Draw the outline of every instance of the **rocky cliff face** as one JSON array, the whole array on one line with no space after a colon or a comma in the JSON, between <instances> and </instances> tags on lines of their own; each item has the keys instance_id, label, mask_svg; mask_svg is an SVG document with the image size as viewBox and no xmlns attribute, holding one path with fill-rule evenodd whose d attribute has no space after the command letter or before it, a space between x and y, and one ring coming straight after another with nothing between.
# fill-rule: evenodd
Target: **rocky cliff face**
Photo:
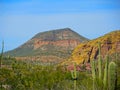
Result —
<instances>
[{"instance_id":1,"label":"rocky cliff face","mask_svg":"<svg viewBox=\"0 0 120 90\"><path fill-rule=\"evenodd\" d=\"M77 45L81 43L80 41L76 39L77 40L73 39L60 40L52 41L47 41L41 40L37 39L39 40L35 40L34 45L34 50L35 50L42 47L42 46L47 45L51 45L59 47L64 47L65 48L70 47L71 50L73 50Z\"/></svg>"},{"instance_id":2,"label":"rocky cliff face","mask_svg":"<svg viewBox=\"0 0 120 90\"><path fill-rule=\"evenodd\" d=\"M64 28L64 29L53 30L40 33L37 34L31 39L19 47L13 50L6 53L6 54L10 54L9 55L18 57L18 59L26 59L24 60L32 58L32 60L36 60L45 61L47 60L48 62L53 60L54 62L59 61L61 61L70 56L73 49L79 44L83 42L85 42L89 40L87 39L68 28Z\"/></svg>"},{"instance_id":3,"label":"rocky cliff face","mask_svg":"<svg viewBox=\"0 0 120 90\"><path fill-rule=\"evenodd\" d=\"M49 32L40 33L36 35L33 39L34 39L34 49L36 49L40 48L45 45L53 45L54 46L68 48L69 46L69 49L73 50L76 46L82 42L87 41L87 39L81 36L80 36L75 32L68 28L64 28L66 29L56 30L58 31L54 30Z\"/></svg>"},{"instance_id":4,"label":"rocky cliff face","mask_svg":"<svg viewBox=\"0 0 120 90\"><path fill-rule=\"evenodd\" d=\"M78 45L75 49L72 54L73 58L74 61L78 63L81 63L90 62L90 60L97 59L98 57L98 53L99 51L98 46L98 42L102 43L101 44L101 55L103 59L106 55L110 55L110 56L114 54L115 53L119 53L120 55L120 30L117 31L115 31L107 34L101 37L94 40L89 41L89 42Z\"/></svg>"}]
</instances>

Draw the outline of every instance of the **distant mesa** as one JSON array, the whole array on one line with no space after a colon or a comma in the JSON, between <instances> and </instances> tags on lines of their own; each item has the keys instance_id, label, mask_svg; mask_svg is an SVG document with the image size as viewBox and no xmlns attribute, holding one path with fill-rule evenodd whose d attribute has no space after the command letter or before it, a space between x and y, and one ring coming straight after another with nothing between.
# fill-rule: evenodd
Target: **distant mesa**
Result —
<instances>
[{"instance_id":1,"label":"distant mesa","mask_svg":"<svg viewBox=\"0 0 120 90\"><path fill-rule=\"evenodd\" d=\"M84 42L88 41L88 39L80 35L69 28L63 28L65 29L60 29L52 30L44 32L42 32L37 34L32 38L22 45L15 49L7 52L4 54L7 55L14 56L18 58L18 59L31 60L29 59L34 60L38 60L42 62L46 62L47 64L47 62L58 63L63 61L71 55L73 49L81 43Z\"/></svg>"}]
</instances>

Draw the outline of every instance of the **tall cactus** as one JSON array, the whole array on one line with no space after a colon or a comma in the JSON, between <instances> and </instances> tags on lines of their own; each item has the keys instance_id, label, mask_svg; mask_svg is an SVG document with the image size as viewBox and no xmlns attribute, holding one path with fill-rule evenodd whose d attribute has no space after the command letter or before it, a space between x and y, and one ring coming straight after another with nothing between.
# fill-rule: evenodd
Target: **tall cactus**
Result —
<instances>
[{"instance_id":1,"label":"tall cactus","mask_svg":"<svg viewBox=\"0 0 120 90\"><path fill-rule=\"evenodd\" d=\"M116 67L117 67L115 63L116 62L110 62L108 69L108 81L109 87L108 85L109 89L110 90L115 90L115 86L116 78L116 71L117 73Z\"/></svg>"},{"instance_id":2,"label":"tall cactus","mask_svg":"<svg viewBox=\"0 0 120 90\"><path fill-rule=\"evenodd\" d=\"M74 69L71 73L72 78L74 81L74 90L78 89L77 88L77 81L76 83L77 77L77 72L76 67L76 63L74 63Z\"/></svg>"},{"instance_id":3,"label":"tall cactus","mask_svg":"<svg viewBox=\"0 0 120 90\"><path fill-rule=\"evenodd\" d=\"M98 70L99 74L98 72L99 76L99 80L102 81L102 65L101 52L101 43L99 41L98 46L99 50L99 54L98 58L99 56L98 61Z\"/></svg>"},{"instance_id":4,"label":"tall cactus","mask_svg":"<svg viewBox=\"0 0 120 90\"><path fill-rule=\"evenodd\" d=\"M77 72L76 67L76 63L74 63L74 69L71 73L72 79L75 80L77 79Z\"/></svg>"},{"instance_id":5,"label":"tall cactus","mask_svg":"<svg viewBox=\"0 0 120 90\"><path fill-rule=\"evenodd\" d=\"M93 59L91 65L92 63L92 76L94 80L96 78L95 67L95 61Z\"/></svg>"},{"instance_id":6,"label":"tall cactus","mask_svg":"<svg viewBox=\"0 0 120 90\"><path fill-rule=\"evenodd\" d=\"M96 61L92 60L91 65L92 69L92 73L93 83L93 90L95 90L95 85L96 77L95 66L95 62Z\"/></svg>"},{"instance_id":7,"label":"tall cactus","mask_svg":"<svg viewBox=\"0 0 120 90\"><path fill-rule=\"evenodd\" d=\"M4 40L2 43L2 50L0 56L0 69L2 66L2 60L4 47Z\"/></svg>"},{"instance_id":8,"label":"tall cactus","mask_svg":"<svg viewBox=\"0 0 120 90\"><path fill-rule=\"evenodd\" d=\"M117 71L116 70L116 66L115 62L110 62L109 64L109 58L110 57L106 56L105 67L103 63L102 65L101 52L101 45L99 42L98 47L99 47L99 51L98 66L98 76L99 80L98 78L99 82L100 85L105 85L103 86L105 87L101 86L101 88L103 90L115 90L116 80L117 77L116 76ZM96 90L95 83L98 83L96 82L97 78L96 80L97 77L95 69L96 68L95 65L95 61L92 61L91 65L92 69L92 73L93 83L93 90ZM102 72L102 67L104 67L104 72ZM104 76L102 76L103 73ZM102 79L103 77L103 81Z\"/></svg>"},{"instance_id":9,"label":"tall cactus","mask_svg":"<svg viewBox=\"0 0 120 90\"><path fill-rule=\"evenodd\" d=\"M107 54L106 58L104 71L104 76L103 80L104 90L107 90L108 84L108 68L109 60L109 56Z\"/></svg>"}]
</instances>

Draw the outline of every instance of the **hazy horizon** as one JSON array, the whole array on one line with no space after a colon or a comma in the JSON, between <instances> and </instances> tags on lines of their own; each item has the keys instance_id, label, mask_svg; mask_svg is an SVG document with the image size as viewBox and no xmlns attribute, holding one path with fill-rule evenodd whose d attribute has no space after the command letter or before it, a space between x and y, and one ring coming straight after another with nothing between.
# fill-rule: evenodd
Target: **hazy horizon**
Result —
<instances>
[{"instance_id":1,"label":"hazy horizon","mask_svg":"<svg viewBox=\"0 0 120 90\"><path fill-rule=\"evenodd\" d=\"M120 30L120 4L119 6L120 1L118 0L1 0L0 3L0 43L3 39L5 43L5 51L10 50L16 48L31 38L36 34L40 32L42 32L50 30L65 28L70 28L81 35L89 39L94 39L105 34L115 30ZM0 45L0 51L1 49L1 44Z\"/></svg>"}]
</instances>

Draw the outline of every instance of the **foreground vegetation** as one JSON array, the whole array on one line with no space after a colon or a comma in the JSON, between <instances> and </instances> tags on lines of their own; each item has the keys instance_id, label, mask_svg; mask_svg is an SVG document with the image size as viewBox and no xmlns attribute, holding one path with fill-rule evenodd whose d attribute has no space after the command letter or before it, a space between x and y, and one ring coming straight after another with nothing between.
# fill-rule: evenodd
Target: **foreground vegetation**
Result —
<instances>
[{"instance_id":1,"label":"foreground vegetation","mask_svg":"<svg viewBox=\"0 0 120 90\"><path fill-rule=\"evenodd\" d=\"M66 67L68 66L62 66L47 64L48 65L40 63L42 62L36 61L19 61L14 58L8 57L10 56L4 57L3 56L3 50L4 46L2 49L2 52L0 56L0 90L120 90L120 62L119 57L120 59L120 54L116 53L110 57L107 56L106 60L105 61L102 57L101 59L100 48L100 44L99 46L99 56L98 60L92 60L91 64L89 68L92 68L87 70L84 64L80 68L82 69L77 71L77 66L74 62L73 67L74 68L70 70Z\"/></svg>"},{"instance_id":2,"label":"foreground vegetation","mask_svg":"<svg viewBox=\"0 0 120 90\"><path fill-rule=\"evenodd\" d=\"M12 90L72 90L74 89L72 77L71 79L71 72L65 71L64 72L63 68L54 66L48 66L34 65L29 63L28 65L26 62L16 61L14 59L14 63L12 63L12 67L10 68L11 67L7 68L9 67L4 67L1 69L0 70L0 80L1 88L4 90L3 87L8 86L9 89ZM89 78L88 78L86 74L83 72L84 73L79 73L78 77L79 77L77 81L78 87L76 88L80 88L81 81L84 81L85 79L86 78L91 79Z\"/></svg>"},{"instance_id":3,"label":"foreground vegetation","mask_svg":"<svg viewBox=\"0 0 120 90\"><path fill-rule=\"evenodd\" d=\"M0 70L0 90L35 90L76 90L93 90L93 83L92 72L90 71L76 71L76 75L77 79L73 79L72 74L71 76L71 71L66 70L66 67L57 66L53 65L47 65L47 66L39 64L39 62L34 63L27 61L17 61L13 58L9 58L11 57L7 58L3 58L5 59L2 61L2 67ZM119 60L115 63L117 63L117 77L116 90L119 90L120 88L120 62ZM101 87L103 87L103 85L101 85L96 82L96 84L98 84L97 88L94 90L101 90ZM74 85L75 82L73 81L76 81L76 85Z\"/></svg>"}]
</instances>

